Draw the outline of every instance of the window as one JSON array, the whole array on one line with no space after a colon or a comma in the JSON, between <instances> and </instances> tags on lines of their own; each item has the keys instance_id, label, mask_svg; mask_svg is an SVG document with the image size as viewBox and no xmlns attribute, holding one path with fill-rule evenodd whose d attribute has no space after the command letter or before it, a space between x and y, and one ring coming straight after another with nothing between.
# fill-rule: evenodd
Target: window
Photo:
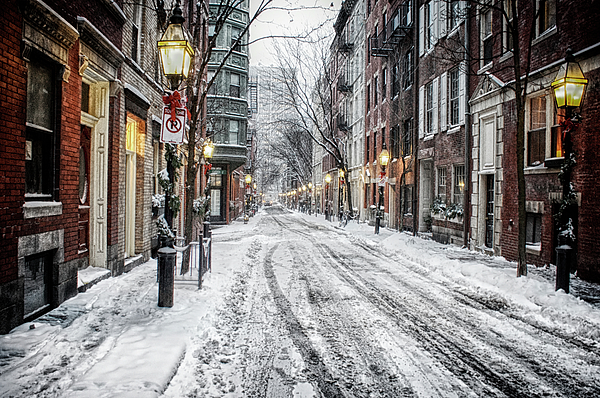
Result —
<instances>
[{"instance_id":1,"label":"window","mask_svg":"<svg viewBox=\"0 0 600 398\"><path fill-rule=\"evenodd\" d=\"M406 89L412 85L413 81L413 61L412 63L413 56L413 48L406 52L403 61L403 88Z\"/></svg>"},{"instance_id":2,"label":"window","mask_svg":"<svg viewBox=\"0 0 600 398\"><path fill-rule=\"evenodd\" d=\"M402 141L400 135L400 125L396 125L392 127L391 132L391 157L394 158L399 158L401 155Z\"/></svg>"},{"instance_id":3,"label":"window","mask_svg":"<svg viewBox=\"0 0 600 398\"><path fill-rule=\"evenodd\" d=\"M545 161L546 131L546 98L543 96L530 99L530 122L528 134L528 166L536 166L541 164Z\"/></svg>"},{"instance_id":4,"label":"window","mask_svg":"<svg viewBox=\"0 0 600 398\"><path fill-rule=\"evenodd\" d=\"M26 114L27 126L26 131L25 172L25 189L26 199L45 200L53 200L56 189L56 159L57 138L54 115L56 99L56 70L53 65L41 59L32 57L31 61L28 65L27 88L27 105Z\"/></svg>"},{"instance_id":5,"label":"window","mask_svg":"<svg viewBox=\"0 0 600 398\"><path fill-rule=\"evenodd\" d=\"M231 73L230 78L230 96L233 97L239 98L240 96L240 75L235 73Z\"/></svg>"},{"instance_id":6,"label":"window","mask_svg":"<svg viewBox=\"0 0 600 398\"><path fill-rule=\"evenodd\" d=\"M446 196L447 192L446 190L447 182L446 184L447 175L447 171L446 167L440 167L439 169L438 167L437 180L437 197L441 199L445 202L446 200Z\"/></svg>"},{"instance_id":7,"label":"window","mask_svg":"<svg viewBox=\"0 0 600 398\"><path fill-rule=\"evenodd\" d=\"M412 23L412 11L411 13L412 7L412 1L410 0L405 0L405 1L401 6L400 11L399 9L400 14L400 18L401 26L405 26L406 27L411 25Z\"/></svg>"},{"instance_id":8,"label":"window","mask_svg":"<svg viewBox=\"0 0 600 398\"><path fill-rule=\"evenodd\" d=\"M373 133L373 146L372 157L374 164L377 159L377 134L375 130Z\"/></svg>"},{"instance_id":9,"label":"window","mask_svg":"<svg viewBox=\"0 0 600 398\"><path fill-rule=\"evenodd\" d=\"M545 32L552 28L556 26L556 0L538 0L537 35L538 36L542 35Z\"/></svg>"},{"instance_id":10,"label":"window","mask_svg":"<svg viewBox=\"0 0 600 398\"><path fill-rule=\"evenodd\" d=\"M378 83L378 79L377 75L374 79L373 96L374 96L373 101L375 107L377 107L378 103L378 91L379 87Z\"/></svg>"},{"instance_id":11,"label":"window","mask_svg":"<svg viewBox=\"0 0 600 398\"><path fill-rule=\"evenodd\" d=\"M383 68L382 73L382 99L385 99L386 97L387 83L387 69L385 68Z\"/></svg>"},{"instance_id":12,"label":"window","mask_svg":"<svg viewBox=\"0 0 600 398\"><path fill-rule=\"evenodd\" d=\"M402 150L403 156L410 156L412 153L412 137L413 123L413 119L411 118L404 121L403 126L403 135Z\"/></svg>"},{"instance_id":13,"label":"window","mask_svg":"<svg viewBox=\"0 0 600 398\"><path fill-rule=\"evenodd\" d=\"M142 6L139 4L135 4L133 12L132 29L132 48L131 57L136 63L140 63L140 56L141 52L140 47L141 43L142 13Z\"/></svg>"},{"instance_id":14,"label":"window","mask_svg":"<svg viewBox=\"0 0 600 398\"><path fill-rule=\"evenodd\" d=\"M433 87L433 82L431 82L425 86L425 114L426 120L425 124L426 128L425 133L428 134L434 134L433 123L433 96L434 92Z\"/></svg>"},{"instance_id":15,"label":"window","mask_svg":"<svg viewBox=\"0 0 600 398\"><path fill-rule=\"evenodd\" d=\"M399 64L397 63L393 66L392 75L392 97L395 97L399 92L400 83L399 82L400 77L399 68Z\"/></svg>"},{"instance_id":16,"label":"window","mask_svg":"<svg viewBox=\"0 0 600 398\"><path fill-rule=\"evenodd\" d=\"M504 22L503 43L503 48L504 52L512 51L514 48L514 44L512 32L512 28L511 27L514 21L513 8L517 0L504 0L504 11L506 15Z\"/></svg>"},{"instance_id":17,"label":"window","mask_svg":"<svg viewBox=\"0 0 600 398\"><path fill-rule=\"evenodd\" d=\"M238 120L229 120L229 138L228 143L231 144L238 144L238 137L240 129L240 121Z\"/></svg>"},{"instance_id":18,"label":"window","mask_svg":"<svg viewBox=\"0 0 600 398\"><path fill-rule=\"evenodd\" d=\"M527 165L533 167L540 165L547 159L552 158L559 158L563 157L562 150L562 128L559 124L558 120L558 116L554 111L554 101L551 94L547 96L541 96L532 98L528 101L527 126Z\"/></svg>"},{"instance_id":19,"label":"window","mask_svg":"<svg viewBox=\"0 0 600 398\"><path fill-rule=\"evenodd\" d=\"M542 214L526 212L526 244L529 245L537 246L541 245L541 236Z\"/></svg>"},{"instance_id":20,"label":"window","mask_svg":"<svg viewBox=\"0 0 600 398\"><path fill-rule=\"evenodd\" d=\"M403 193L403 215L408 216L412 215L413 190L413 185L406 185L402 187Z\"/></svg>"},{"instance_id":21,"label":"window","mask_svg":"<svg viewBox=\"0 0 600 398\"><path fill-rule=\"evenodd\" d=\"M366 160L368 164L370 161L370 142L369 137L367 137L366 142Z\"/></svg>"},{"instance_id":22,"label":"window","mask_svg":"<svg viewBox=\"0 0 600 398\"><path fill-rule=\"evenodd\" d=\"M454 168L454 192L453 203L459 204L463 204L464 200L465 176L465 165L455 165Z\"/></svg>"},{"instance_id":23,"label":"window","mask_svg":"<svg viewBox=\"0 0 600 398\"><path fill-rule=\"evenodd\" d=\"M448 83L449 87L449 117L451 125L457 125L460 123L459 104L460 93L459 86L459 67L452 69L449 73L449 79Z\"/></svg>"},{"instance_id":24,"label":"window","mask_svg":"<svg viewBox=\"0 0 600 398\"><path fill-rule=\"evenodd\" d=\"M209 87L208 94L211 95L217 95L217 91L218 79L215 79L215 80L211 86ZM207 72L207 83L208 83L212 80L215 75L215 71L213 70Z\"/></svg>"},{"instance_id":25,"label":"window","mask_svg":"<svg viewBox=\"0 0 600 398\"><path fill-rule=\"evenodd\" d=\"M367 85L366 92L366 102L367 114L370 110L370 108L371 100L370 102L371 92L370 85Z\"/></svg>"},{"instance_id":26,"label":"window","mask_svg":"<svg viewBox=\"0 0 600 398\"><path fill-rule=\"evenodd\" d=\"M461 15L460 17L461 10L460 5L460 1L456 0L451 0L449 5L448 16L449 30L453 30L454 28L458 26L461 20Z\"/></svg>"},{"instance_id":27,"label":"window","mask_svg":"<svg viewBox=\"0 0 600 398\"><path fill-rule=\"evenodd\" d=\"M482 11L480 18L480 25L481 31L480 35L481 39L481 56L483 65L487 65L488 63L492 62L493 54L492 26L492 10L486 7Z\"/></svg>"},{"instance_id":28,"label":"window","mask_svg":"<svg viewBox=\"0 0 600 398\"><path fill-rule=\"evenodd\" d=\"M430 2L424 5L425 21L425 32L424 39L425 49L429 49L433 46L434 38L434 27L435 21L434 17L433 2Z\"/></svg>"},{"instance_id":29,"label":"window","mask_svg":"<svg viewBox=\"0 0 600 398\"><path fill-rule=\"evenodd\" d=\"M231 33L231 42L230 46L233 47L234 51L242 52L241 51L241 47L242 41L241 39L237 45L235 44L241 34L241 30L239 28L233 27L232 26Z\"/></svg>"}]
</instances>

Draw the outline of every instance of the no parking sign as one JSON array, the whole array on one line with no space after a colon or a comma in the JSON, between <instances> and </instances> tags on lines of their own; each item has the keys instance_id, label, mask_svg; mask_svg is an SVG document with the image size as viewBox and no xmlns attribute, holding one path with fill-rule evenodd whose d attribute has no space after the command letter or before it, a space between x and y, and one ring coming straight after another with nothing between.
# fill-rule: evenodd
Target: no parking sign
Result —
<instances>
[{"instance_id":1,"label":"no parking sign","mask_svg":"<svg viewBox=\"0 0 600 398\"><path fill-rule=\"evenodd\" d=\"M172 117L170 108L166 106L163 109L162 125L161 130L161 137L160 141L164 143L179 144L183 144L183 138L186 121L187 112L186 108L175 108L176 113L174 118Z\"/></svg>"}]
</instances>

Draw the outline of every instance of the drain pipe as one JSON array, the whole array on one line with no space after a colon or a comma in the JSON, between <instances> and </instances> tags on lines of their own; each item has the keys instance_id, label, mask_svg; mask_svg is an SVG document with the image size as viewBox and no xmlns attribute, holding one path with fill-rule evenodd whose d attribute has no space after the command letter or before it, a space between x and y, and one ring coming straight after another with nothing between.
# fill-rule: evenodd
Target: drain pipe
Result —
<instances>
[{"instance_id":1,"label":"drain pipe","mask_svg":"<svg viewBox=\"0 0 600 398\"><path fill-rule=\"evenodd\" d=\"M463 205L463 246L469 249L470 213L470 195L472 183L471 178L472 174L471 159L471 150L472 118L469 101L470 95L470 64L471 60L469 55L470 47L470 28L469 24L470 20L470 3L466 2L465 34L464 38L465 52L465 71L466 75L465 82L465 174L466 183L465 186Z\"/></svg>"}]
</instances>

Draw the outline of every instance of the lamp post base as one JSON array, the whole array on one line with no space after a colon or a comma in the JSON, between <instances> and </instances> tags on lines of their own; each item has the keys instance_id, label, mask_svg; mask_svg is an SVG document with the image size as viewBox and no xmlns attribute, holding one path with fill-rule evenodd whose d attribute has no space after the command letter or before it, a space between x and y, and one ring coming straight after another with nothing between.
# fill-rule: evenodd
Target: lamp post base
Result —
<instances>
[{"instance_id":1,"label":"lamp post base","mask_svg":"<svg viewBox=\"0 0 600 398\"><path fill-rule=\"evenodd\" d=\"M570 284L570 260L572 249L569 245L563 244L556 248L557 257L556 284L556 290L563 289L568 295Z\"/></svg>"}]
</instances>

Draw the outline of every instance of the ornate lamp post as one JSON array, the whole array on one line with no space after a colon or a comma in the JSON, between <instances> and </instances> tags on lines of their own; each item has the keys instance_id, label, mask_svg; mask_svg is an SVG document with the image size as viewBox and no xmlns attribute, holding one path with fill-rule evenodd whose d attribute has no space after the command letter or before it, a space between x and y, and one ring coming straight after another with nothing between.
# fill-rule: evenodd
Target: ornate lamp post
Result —
<instances>
[{"instance_id":1,"label":"ornate lamp post","mask_svg":"<svg viewBox=\"0 0 600 398\"><path fill-rule=\"evenodd\" d=\"M343 185L345 181L345 174L344 169L340 168L338 172L339 178L338 185L338 209L339 219L341 220L343 216Z\"/></svg>"},{"instance_id":2,"label":"ornate lamp post","mask_svg":"<svg viewBox=\"0 0 600 398\"><path fill-rule=\"evenodd\" d=\"M309 182L308 185L308 212L310 216L312 213L312 186L313 188L312 182Z\"/></svg>"},{"instance_id":3,"label":"ornate lamp post","mask_svg":"<svg viewBox=\"0 0 600 398\"><path fill-rule=\"evenodd\" d=\"M325 189L325 219L330 222L330 212L328 195L329 185L331 181L331 177L329 173L327 173L325 177L325 184L326 182Z\"/></svg>"},{"instance_id":4,"label":"ornate lamp post","mask_svg":"<svg viewBox=\"0 0 600 398\"><path fill-rule=\"evenodd\" d=\"M559 174L559 178L563 186L562 198L558 214L559 223L558 244L556 249L557 257L556 290L562 289L569 294L570 274L570 265L573 255L572 251L575 240L575 234L573 228L573 218L577 216L576 207L576 196L571 183L571 171L576 162L576 155L572 149L571 135L579 126L581 118L579 114L575 112L575 108L580 108L588 80L584 76L580 67L573 57L572 51L568 49L565 59L566 63L562 65L555 79L551 85L555 97L557 108L565 110L565 117L561 124L564 129L562 140L564 161Z\"/></svg>"},{"instance_id":5,"label":"ornate lamp post","mask_svg":"<svg viewBox=\"0 0 600 398\"><path fill-rule=\"evenodd\" d=\"M165 32L157 44L164 73L170 84L170 88L173 92L162 99L170 109L170 117L166 122L172 132L177 132L180 136L162 142L181 142L184 125L177 117L178 108L185 108L181 103L181 97L177 89L183 79L188 77L194 54L189 36L183 27L185 21L178 1L174 9ZM163 307L173 307L174 271L176 252L172 247L164 247L158 250L158 279L159 283L158 306ZM166 153L168 181L165 186L165 214L164 218L169 230L167 240L164 244L168 246L168 241L172 234L172 223L175 212L178 207L172 199L175 185L175 169L180 166L180 162L175 145L167 144Z\"/></svg>"},{"instance_id":6,"label":"ornate lamp post","mask_svg":"<svg viewBox=\"0 0 600 398\"><path fill-rule=\"evenodd\" d=\"M246 182L245 193L244 214L244 223L247 223L249 218L248 212L250 204L250 193L251 195L250 189L252 181L252 177L250 173L245 176L245 184Z\"/></svg>"},{"instance_id":7,"label":"ornate lamp post","mask_svg":"<svg viewBox=\"0 0 600 398\"><path fill-rule=\"evenodd\" d=\"M193 59L194 53L189 36L183 26L185 19L182 15L182 10L177 2L170 18L169 23L165 32L157 44L164 73L168 80L173 93L164 98L165 104L170 107L171 115L171 120L177 124L176 117L176 109L184 107L181 103L181 96L177 90L182 80L188 76ZM177 149L167 145L166 153L167 163L167 171L169 180L170 188L165 190L165 219L170 230L172 227L172 221L174 214L171 205L171 197L173 193L175 172L176 164L180 164L177 158Z\"/></svg>"},{"instance_id":8,"label":"ornate lamp post","mask_svg":"<svg viewBox=\"0 0 600 398\"><path fill-rule=\"evenodd\" d=\"M379 234L380 225L383 214L381 207L384 206L384 189L386 181L386 167L388 164L390 158L389 154L384 141L382 144L382 150L379 155L379 163L381 166L381 171L379 183L379 198L376 213L375 234Z\"/></svg>"}]
</instances>

